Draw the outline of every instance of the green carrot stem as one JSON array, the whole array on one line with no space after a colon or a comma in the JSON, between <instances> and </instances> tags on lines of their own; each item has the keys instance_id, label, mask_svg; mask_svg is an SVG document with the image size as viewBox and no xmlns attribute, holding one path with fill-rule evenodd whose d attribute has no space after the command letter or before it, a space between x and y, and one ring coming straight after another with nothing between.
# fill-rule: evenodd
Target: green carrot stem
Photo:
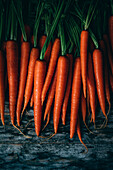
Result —
<instances>
[{"instance_id":1,"label":"green carrot stem","mask_svg":"<svg viewBox=\"0 0 113 170\"><path fill-rule=\"evenodd\" d=\"M18 1L13 1L13 3L14 9L18 19L22 33L24 42L25 41L27 41L27 36L25 30L23 18L22 13L22 1L20 0Z\"/></svg>"},{"instance_id":2,"label":"green carrot stem","mask_svg":"<svg viewBox=\"0 0 113 170\"><path fill-rule=\"evenodd\" d=\"M59 25L59 29L61 42L61 54L62 56L66 55L66 44L65 40L64 29L63 22L62 19Z\"/></svg>"},{"instance_id":3,"label":"green carrot stem","mask_svg":"<svg viewBox=\"0 0 113 170\"><path fill-rule=\"evenodd\" d=\"M56 14L54 19L50 30L48 34L48 36L41 51L40 58L42 61L44 58L44 56L47 48L50 42L56 27L58 23L59 19L61 15L64 4L64 0L63 0L60 6L60 9L59 7L57 11L56 9Z\"/></svg>"},{"instance_id":4,"label":"green carrot stem","mask_svg":"<svg viewBox=\"0 0 113 170\"><path fill-rule=\"evenodd\" d=\"M37 35L40 21L40 18L44 8L44 3L41 3L41 7L39 12L39 16L37 13L36 16L37 18L36 19L34 28L33 32L34 40L34 46L36 49L37 45ZM39 10L39 6L38 5L37 12Z\"/></svg>"},{"instance_id":5,"label":"green carrot stem","mask_svg":"<svg viewBox=\"0 0 113 170\"><path fill-rule=\"evenodd\" d=\"M12 0L11 2L11 30L10 39L13 40L14 36L14 8L13 10Z\"/></svg>"}]
</instances>

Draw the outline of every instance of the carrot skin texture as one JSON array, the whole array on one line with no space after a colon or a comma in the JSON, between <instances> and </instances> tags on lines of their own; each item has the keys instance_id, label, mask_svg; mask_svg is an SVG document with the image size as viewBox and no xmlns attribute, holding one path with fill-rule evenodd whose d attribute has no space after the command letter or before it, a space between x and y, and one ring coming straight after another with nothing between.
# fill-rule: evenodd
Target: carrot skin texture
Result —
<instances>
[{"instance_id":1,"label":"carrot skin texture","mask_svg":"<svg viewBox=\"0 0 113 170\"><path fill-rule=\"evenodd\" d=\"M47 101L44 115L44 119L45 121L46 117L50 110L52 105L55 94L56 85L57 75L57 69L56 69L52 83L49 90Z\"/></svg>"},{"instance_id":2,"label":"carrot skin texture","mask_svg":"<svg viewBox=\"0 0 113 170\"><path fill-rule=\"evenodd\" d=\"M35 126L35 130L38 137L40 132L41 126L42 110L41 95L44 82L46 71L46 62L41 60L37 60L35 65L34 78L34 116Z\"/></svg>"},{"instance_id":3,"label":"carrot skin texture","mask_svg":"<svg viewBox=\"0 0 113 170\"><path fill-rule=\"evenodd\" d=\"M86 87L87 75L87 57L88 43L88 39L89 35L88 31L82 31L81 33L80 48L80 52L81 66L81 73L83 85L83 92L86 99L86 91L87 85Z\"/></svg>"},{"instance_id":4,"label":"carrot skin texture","mask_svg":"<svg viewBox=\"0 0 113 170\"><path fill-rule=\"evenodd\" d=\"M16 109L17 96L18 84L18 46L16 42L14 41L7 41L6 48L7 64L8 79L9 87L9 108L11 120L11 122L14 126L14 121Z\"/></svg>"},{"instance_id":5,"label":"carrot skin texture","mask_svg":"<svg viewBox=\"0 0 113 170\"><path fill-rule=\"evenodd\" d=\"M3 126L4 124L4 114L5 100L5 82L4 78L5 74L5 59L1 50L0 51L0 107L1 119Z\"/></svg>"},{"instance_id":6,"label":"carrot skin texture","mask_svg":"<svg viewBox=\"0 0 113 170\"><path fill-rule=\"evenodd\" d=\"M33 90L30 102L30 107L33 107L34 101L34 90Z\"/></svg>"},{"instance_id":7,"label":"carrot skin texture","mask_svg":"<svg viewBox=\"0 0 113 170\"><path fill-rule=\"evenodd\" d=\"M20 72L19 85L19 89L17 103L17 107L16 111L17 121L18 126L20 126L20 117L22 106L24 96L25 88L26 81L27 75L27 71L29 56L30 50L30 46L29 42L22 42L21 47L21 52L20 67Z\"/></svg>"},{"instance_id":8,"label":"carrot skin texture","mask_svg":"<svg viewBox=\"0 0 113 170\"><path fill-rule=\"evenodd\" d=\"M50 58L51 51L52 43L50 42L47 49L45 53L44 59L45 59L47 63L49 62ZM40 38L39 43L40 50L42 50L43 47L47 37L48 36L44 35Z\"/></svg>"},{"instance_id":9,"label":"carrot skin texture","mask_svg":"<svg viewBox=\"0 0 113 170\"><path fill-rule=\"evenodd\" d=\"M23 110L25 110L25 108L26 108L29 101L31 97L33 86L34 74L34 70L36 61L39 57L39 50L36 48L32 48L30 55L30 59L28 69L27 81L26 82L25 93L24 97L25 95L24 106Z\"/></svg>"},{"instance_id":10,"label":"carrot skin texture","mask_svg":"<svg viewBox=\"0 0 113 170\"><path fill-rule=\"evenodd\" d=\"M105 96L104 87L103 72L103 57L102 53L99 49L95 49L93 53L93 58L94 72L96 83L97 93L100 105L100 106L105 117L107 118L105 111Z\"/></svg>"},{"instance_id":11,"label":"carrot skin texture","mask_svg":"<svg viewBox=\"0 0 113 170\"><path fill-rule=\"evenodd\" d=\"M89 97L90 105L92 113L92 117L91 120L93 120L94 125L95 123L95 109L96 111L95 102L96 98L95 93L96 93L95 86L94 74L93 67L93 63L90 52L88 58L88 67L87 82L89 94Z\"/></svg>"},{"instance_id":12,"label":"carrot skin texture","mask_svg":"<svg viewBox=\"0 0 113 170\"><path fill-rule=\"evenodd\" d=\"M103 37L104 40L106 45L108 58L111 72L112 72L112 76L113 74L113 61L112 52L111 52L109 40L107 34L104 34Z\"/></svg>"},{"instance_id":13,"label":"carrot skin texture","mask_svg":"<svg viewBox=\"0 0 113 170\"><path fill-rule=\"evenodd\" d=\"M73 80L72 85L71 100L71 108L70 123L70 138L73 138L75 132L76 124L77 126L78 112L80 99L81 85L81 67L80 58L76 58L74 65Z\"/></svg>"},{"instance_id":14,"label":"carrot skin texture","mask_svg":"<svg viewBox=\"0 0 113 170\"><path fill-rule=\"evenodd\" d=\"M112 50L112 54L113 52L113 15L109 17L109 22L108 20L109 28L109 37Z\"/></svg>"},{"instance_id":15,"label":"carrot skin texture","mask_svg":"<svg viewBox=\"0 0 113 170\"><path fill-rule=\"evenodd\" d=\"M60 39L56 38L53 44L51 54L50 60L47 73L43 88L42 93L42 98L41 96L42 100L42 104L44 102L45 98L51 82L52 80L52 76L53 78L54 73L58 58L60 50Z\"/></svg>"},{"instance_id":16,"label":"carrot skin texture","mask_svg":"<svg viewBox=\"0 0 113 170\"><path fill-rule=\"evenodd\" d=\"M104 70L105 84L105 92L107 101L109 104L110 106L110 94L109 81L108 76L109 78L108 69L107 57L107 53L105 43L103 40L100 40L100 47L103 53L104 59L104 65L105 69Z\"/></svg>"},{"instance_id":17,"label":"carrot skin texture","mask_svg":"<svg viewBox=\"0 0 113 170\"><path fill-rule=\"evenodd\" d=\"M73 58L72 54L67 54L67 56L69 60L69 69L68 80L66 90L64 99L62 109L62 124L65 125L66 114L68 103L70 92L71 88L72 76L72 70L73 62Z\"/></svg>"},{"instance_id":18,"label":"carrot skin texture","mask_svg":"<svg viewBox=\"0 0 113 170\"><path fill-rule=\"evenodd\" d=\"M64 57L65 56L60 56L58 60L58 63L57 68L58 66L57 75L56 88L55 95L54 110L53 115L54 131L56 135L58 128L58 127L60 116L61 109L63 102L65 92L67 80L68 75L68 71L69 63L68 58Z\"/></svg>"}]
</instances>

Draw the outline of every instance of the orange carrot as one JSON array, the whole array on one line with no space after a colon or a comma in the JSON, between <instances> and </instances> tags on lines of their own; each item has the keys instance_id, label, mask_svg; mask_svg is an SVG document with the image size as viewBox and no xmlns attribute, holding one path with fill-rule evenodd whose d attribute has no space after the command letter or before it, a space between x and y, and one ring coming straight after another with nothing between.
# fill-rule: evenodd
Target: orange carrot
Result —
<instances>
[{"instance_id":1,"label":"orange carrot","mask_svg":"<svg viewBox=\"0 0 113 170\"><path fill-rule=\"evenodd\" d=\"M65 92L67 80L68 74L68 67L69 63L68 58L64 57L65 56L60 56L58 60L57 80L56 85L55 99L54 108L53 116L54 130L56 135L58 128L58 127L60 116L61 109L63 102Z\"/></svg>"},{"instance_id":2,"label":"orange carrot","mask_svg":"<svg viewBox=\"0 0 113 170\"><path fill-rule=\"evenodd\" d=\"M113 76L113 60L112 53L110 47L109 40L107 34L104 34L103 36L107 49L107 54L109 61L110 69L112 73Z\"/></svg>"},{"instance_id":3,"label":"orange carrot","mask_svg":"<svg viewBox=\"0 0 113 170\"><path fill-rule=\"evenodd\" d=\"M93 53L93 58L94 72L96 83L97 93L100 105L101 108L103 113L107 120L107 116L105 112L105 97L104 86L103 71L103 57L102 53L99 49L95 49Z\"/></svg>"},{"instance_id":4,"label":"orange carrot","mask_svg":"<svg viewBox=\"0 0 113 170\"><path fill-rule=\"evenodd\" d=\"M50 59L51 49L52 45L51 42L50 42L46 51L45 54L44 58L46 61L48 63ZM44 35L40 38L39 43L39 47L41 51L43 47L47 37L48 36Z\"/></svg>"},{"instance_id":5,"label":"orange carrot","mask_svg":"<svg viewBox=\"0 0 113 170\"><path fill-rule=\"evenodd\" d=\"M81 135L80 127L80 123L79 116L78 116L77 129L77 131L78 137L80 141L85 147L88 153L88 150L85 144L83 143Z\"/></svg>"},{"instance_id":6,"label":"orange carrot","mask_svg":"<svg viewBox=\"0 0 113 170\"><path fill-rule=\"evenodd\" d=\"M69 67L68 81L66 89L66 91L63 104L62 109L62 122L64 126L65 124L66 114L68 102L70 93L72 78L72 72L73 60L73 56L71 54L67 54L68 60L69 58L69 64L70 62Z\"/></svg>"},{"instance_id":7,"label":"orange carrot","mask_svg":"<svg viewBox=\"0 0 113 170\"><path fill-rule=\"evenodd\" d=\"M38 137L40 132L41 126L42 110L41 95L44 82L46 71L46 62L41 60L37 60L35 65L34 76L34 116L35 126L35 130Z\"/></svg>"},{"instance_id":8,"label":"orange carrot","mask_svg":"<svg viewBox=\"0 0 113 170\"><path fill-rule=\"evenodd\" d=\"M83 94L83 93L82 91L81 100L81 109L83 122L86 124L85 121L86 123L86 99Z\"/></svg>"},{"instance_id":9,"label":"orange carrot","mask_svg":"<svg viewBox=\"0 0 113 170\"><path fill-rule=\"evenodd\" d=\"M109 21L108 26L109 24L108 28L109 26L109 37L112 50L113 53L113 15L109 17Z\"/></svg>"},{"instance_id":10,"label":"orange carrot","mask_svg":"<svg viewBox=\"0 0 113 170\"><path fill-rule=\"evenodd\" d=\"M1 50L0 51L0 107L1 119L3 126L4 124L4 114L5 100L5 79L4 81L5 73L5 59Z\"/></svg>"},{"instance_id":11,"label":"orange carrot","mask_svg":"<svg viewBox=\"0 0 113 170\"><path fill-rule=\"evenodd\" d=\"M88 31L82 31L81 33L80 48L80 52L81 66L81 73L83 85L83 92L86 99L86 89L87 85L86 87L87 75L87 56L88 42L88 38L89 34Z\"/></svg>"},{"instance_id":12,"label":"orange carrot","mask_svg":"<svg viewBox=\"0 0 113 170\"><path fill-rule=\"evenodd\" d=\"M95 91L96 93L95 87L94 74L93 69L93 65L91 55L89 52L88 61L88 69L87 82L89 94L89 98L91 110L92 112L92 116L91 120L93 120L94 125L95 123L95 109L96 111L95 102Z\"/></svg>"},{"instance_id":13,"label":"orange carrot","mask_svg":"<svg viewBox=\"0 0 113 170\"><path fill-rule=\"evenodd\" d=\"M42 100L42 104L44 102L48 89L52 80L52 78L54 74L55 68L57 63L58 55L59 57L60 47L60 39L56 38L55 40L52 48L50 60L47 73L45 81L42 92L42 98L41 96Z\"/></svg>"},{"instance_id":14,"label":"orange carrot","mask_svg":"<svg viewBox=\"0 0 113 170\"><path fill-rule=\"evenodd\" d=\"M105 84L105 88L106 98L109 105L109 111L111 106L110 99L110 93L109 82L108 75L109 77L108 72L108 68L107 57L107 53L105 44L103 40L100 40L100 47L103 53L104 59L104 65L105 69L104 70Z\"/></svg>"},{"instance_id":15,"label":"orange carrot","mask_svg":"<svg viewBox=\"0 0 113 170\"><path fill-rule=\"evenodd\" d=\"M73 138L75 131L75 130L77 123L78 115L79 103L80 99L81 85L81 69L80 58L76 58L74 66L73 79L72 85L71 100L71 109L70 124L70 138Z\"/></svg>"},{"instance_id":16,"label":"orange carrot","mask_svg":"<svg viewBox=\"0 0 113 170\"><path fill-rule=\"evenodd\" d=\"M17 121L18 126L20 126L20 117L22 106L24 96L25 86L27 75L27 71L29 56L30 50L30 46L29 42L22 42L21 47L21 52L20 67L20 72L19 85L19 89L17 103L17 107L16 111Z\"/></svg>"},{"instance_id":17,"label":"orange carrot","mask_svg":"<svg viewBox=\"0 0 113 170\"><path fill-rule=\"evenodd\" d=\"M14 41L7 41L6 48L7 64L8 79L9 87L9 106L11 121L14 126L14 122L16 107L17 92L18 86L18 47L16 42Z\"/></svg>"},{"instance_id":18,"label":"orange carrot","mask_svg":"<svg viewBox=\"0 0 113 170\"><path fill-rule=\"evenodd\" d=\"M57 69L56 69L54 77L49 90L47 101L44 115L44 119L45 121L46 117L50 110L52 105L55 93L56 84L57 76Z\"/></svg>"},{"instance_id":19,"label":"orange carrot","mask_svg":"<svg viewBox=\"0 0 113 170\"><path fill-rule=\"evenodd\" d=\"M32 48L30 55L30 59L28 68L27 83L26 81L25 93L24 97L25 97L24 103L24 107L22 113L23 113L26 108L31 96L33 87L34 73L35 63L36 61L39 57L39 50L36 48Z\"/></svg>"},{"instance_id":20,"label":"orange carrot","mask_svg":"<svg viewBox=\"0 0 113 170\"><path fill-rule=\"evenodd\" d=\"M34 99L34 90L33 90L30 102L30 107L33 107Z\"/></svg>"}]
</instances>

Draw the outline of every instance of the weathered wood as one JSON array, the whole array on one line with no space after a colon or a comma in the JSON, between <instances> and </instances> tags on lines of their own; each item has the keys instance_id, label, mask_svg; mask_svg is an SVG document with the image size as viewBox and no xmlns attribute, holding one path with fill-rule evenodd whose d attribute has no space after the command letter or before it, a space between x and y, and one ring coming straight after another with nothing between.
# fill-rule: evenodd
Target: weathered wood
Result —
<instances>
[{"instance_id":1,"label":"weathered wood","mask_svg":"<svg viewBox=\"0 0 113 170\"><path fill-rule=\"evenodd\" d=\"M69 139L69 124L68 122L65 127L60 124L59 130L57 135L50 139L38 137L36 136L34 128L34 121L31 121L27 128L26 125L28 121L33 119L33 110L28 110L23 118L21 127L20 128L23 133L32 137L31 139L26 138L16 129L11 125L10 120L8 107L8 103L6 103L5 108L5 128L2 125L0 121L0 169L29 169L55 169L53 168L62 169L64 168L68 170L71 166L71 169L112 169L113 165L113 156L112 158L113 152L113 106L112 107L108 119L108 124L106 128L99 131L98 135L93 135L87 130L83 124L81 129L82 131L82 137L84 142L88 148L88 153L86 154L83 153L85 149L83 145L79 141L76 134L73 139ZM43 136L48 136L53 133L53 128L52 117L49 126L40 134ZM104 119L103 113L99 113L96 118L96 124L101 124ZM93 123L88 127L96 133L94 130ZM68 117L68 121L69 123L69 115Z\"/></svg>"}]
</instances>

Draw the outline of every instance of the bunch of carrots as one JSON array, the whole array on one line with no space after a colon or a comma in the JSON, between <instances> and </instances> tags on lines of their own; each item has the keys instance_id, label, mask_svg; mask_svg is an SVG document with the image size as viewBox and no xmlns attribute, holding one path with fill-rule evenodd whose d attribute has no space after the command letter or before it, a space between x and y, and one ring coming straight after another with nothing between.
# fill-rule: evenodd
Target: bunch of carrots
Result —
<instances>
[{"instance_id":1,"label":"bunch of carrots","mask_svg":"<svg viewBox=\"0 0 113 170\"><path fill-rule=\"evenodd\" d=\"M0 111L2 124L5 125L4 115L5 101L5 95L9 89L9 109L12 125L15 126L15 120L17 121L17 125L21 127L22 117L29 105L34 111L34 116L35 130L38 137L42 129L42 122L47 121L45 127L46 127L50 120L50 115L53 115L54 134L56 134L58 130L60 119L65 127L67 115L70 115L70 138L73 138L76 130L80 140L84 145L87 148L83 142L81 137L80 122L82 117L84 124L88 128L86 119L90 117L90 122L94 122L94 128L98 130L105 127L107 124L111 106L111 98L113 91L113 1L103 1L102 9L99 8L100 4L99 0L95 4L95 0L88 1L83 4L83 0L77 1L72 0L62 1L58 0L54 2L49 0L45 1L36 1L36 6L35 13L32 17L32 11L30 8L30 1L28 1L28 7L25 12L23 9L24 4L22 0L12 0L0 1L0 72ZM106 119L98 129L96 125L96 111L98 105ZM25 17L27 12L27 21Z\"/></svg>"}]
</instances>

